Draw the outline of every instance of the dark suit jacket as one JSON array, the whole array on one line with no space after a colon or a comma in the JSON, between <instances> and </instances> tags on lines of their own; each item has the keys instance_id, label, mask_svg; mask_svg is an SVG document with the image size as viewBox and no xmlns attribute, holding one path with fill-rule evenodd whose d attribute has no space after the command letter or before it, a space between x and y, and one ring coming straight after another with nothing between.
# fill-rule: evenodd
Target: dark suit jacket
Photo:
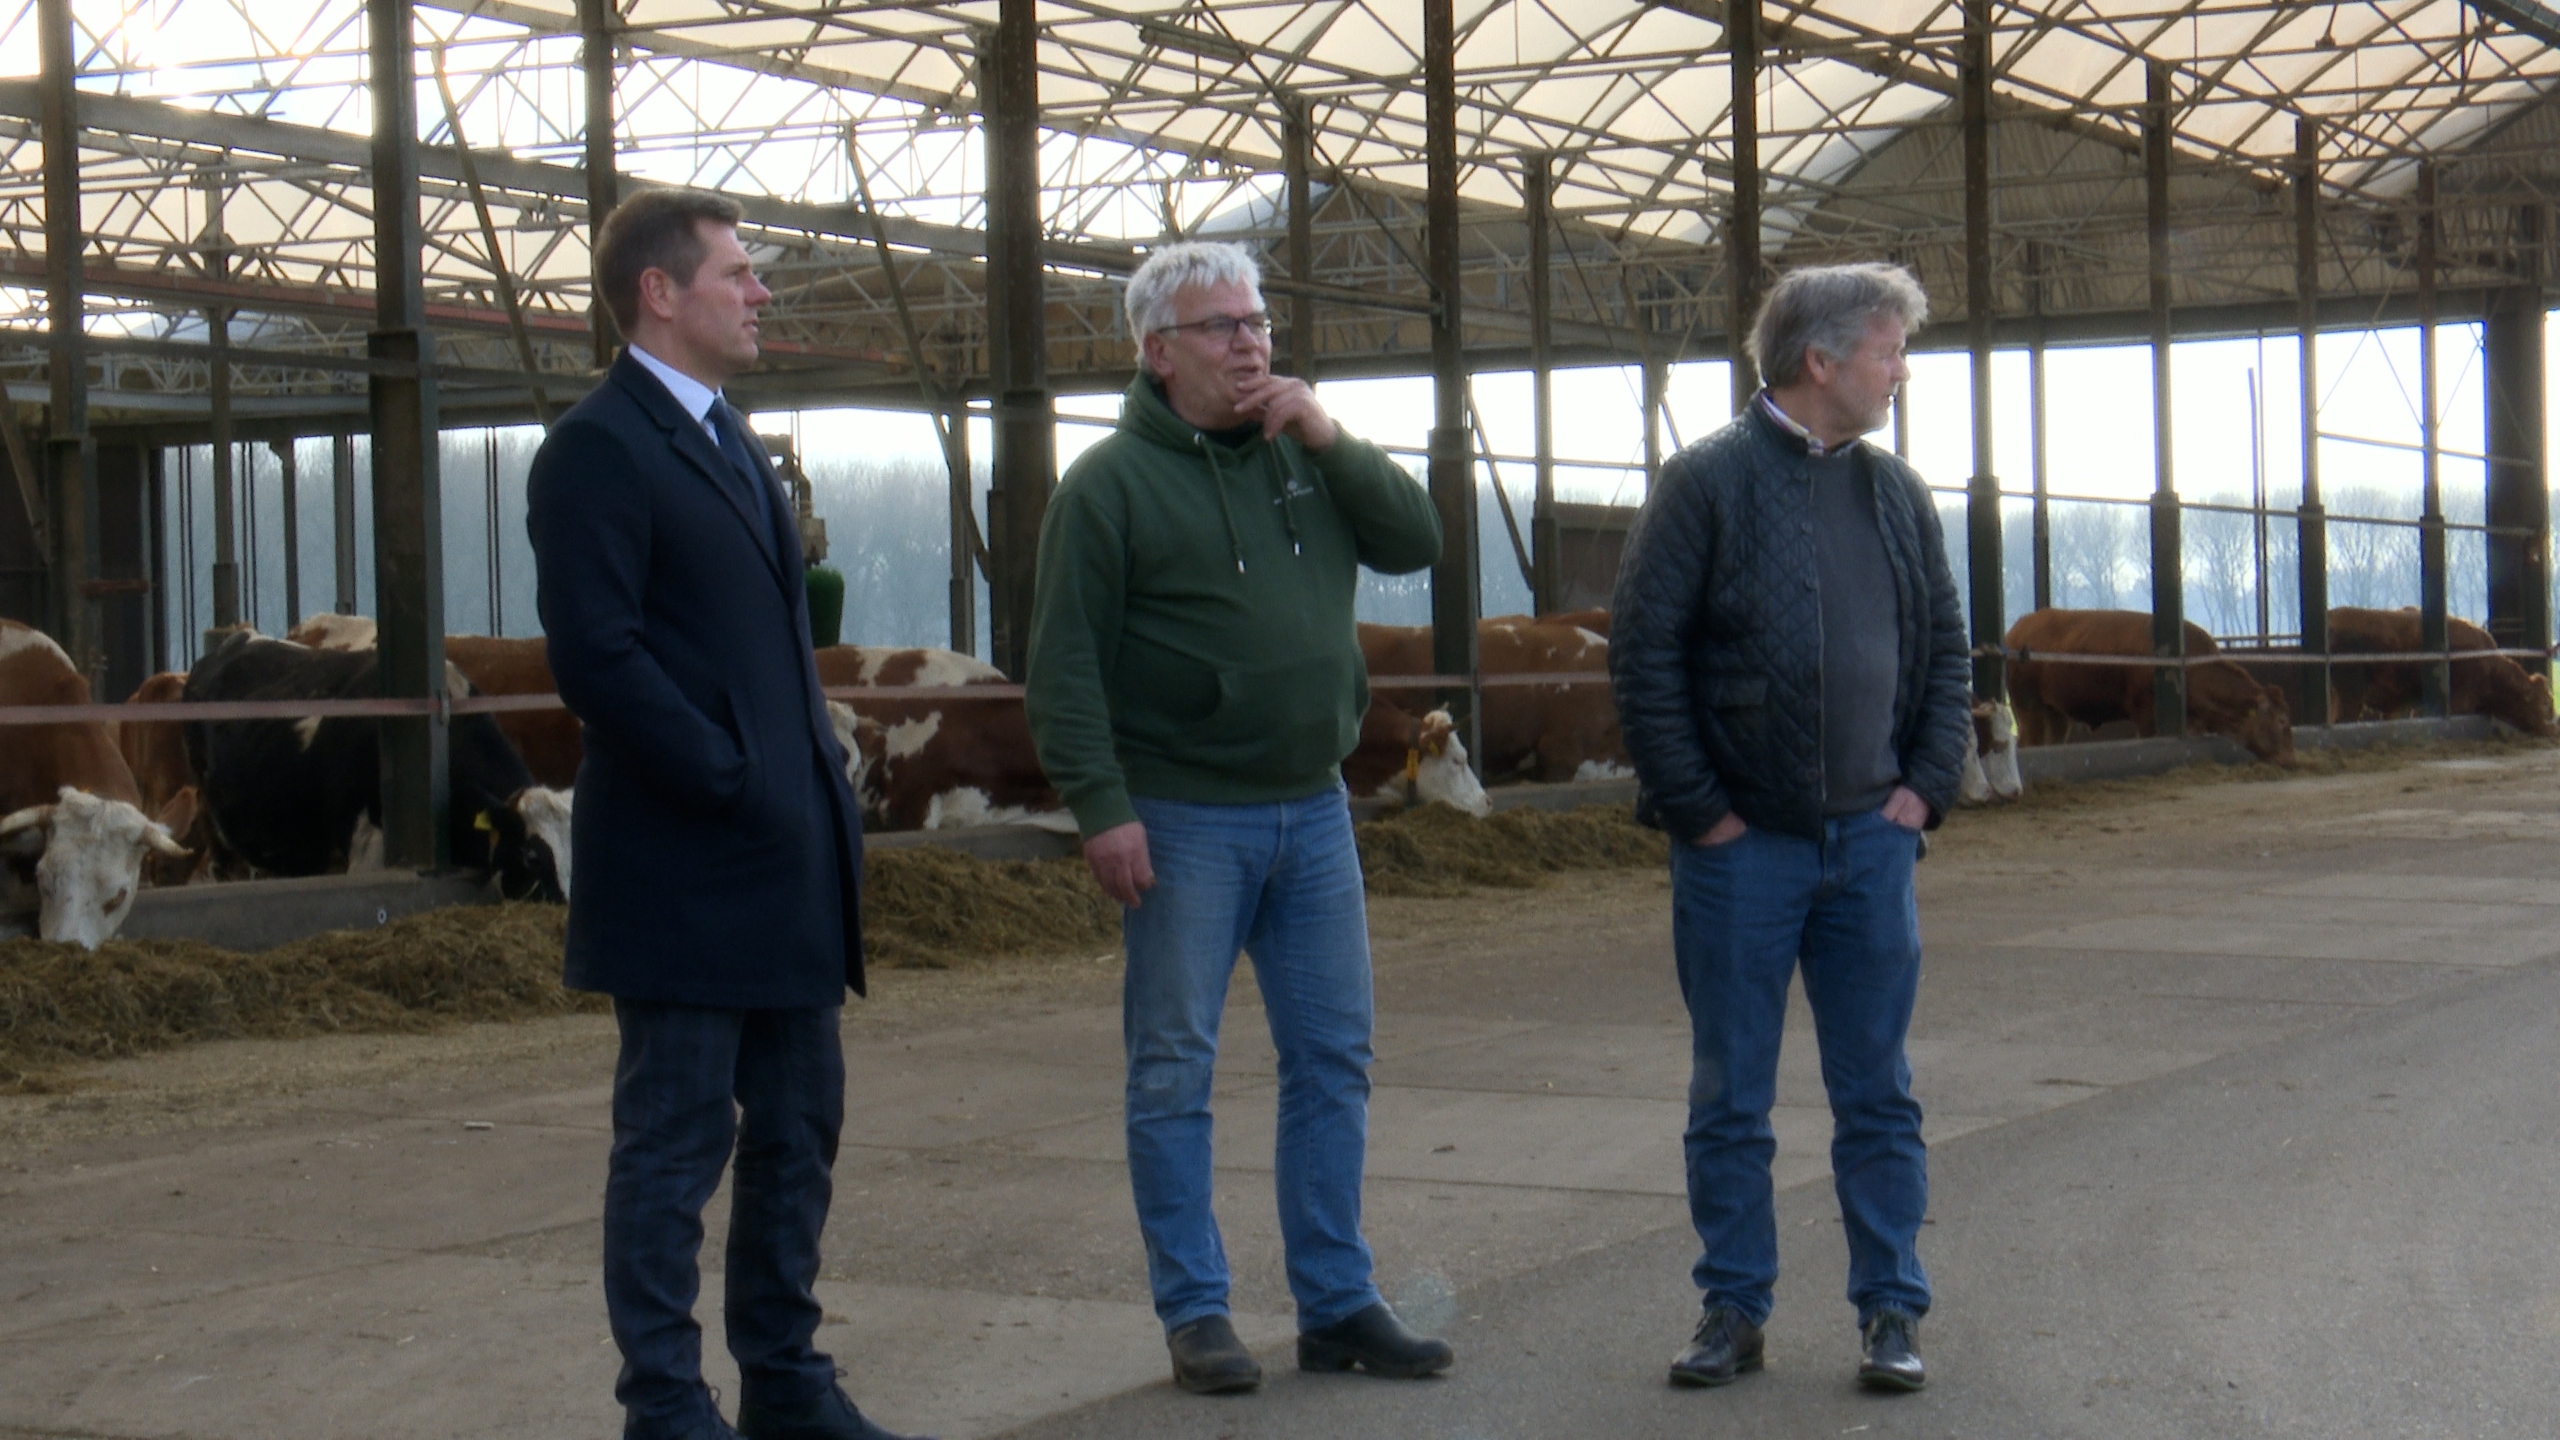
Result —
<instances>
[{"instance_id":1,"label":"dark suit jacket","mask_svg":"<svg viewBox=\"0 0 2560 1440\"><path fill-rule=\"evenodd\" d=\"M528 520L549 657L560 695L584 724L585 757L577 777L572 843L576 872L567 941L566 984L634 1000L738 1008L832 1005L863 988L859 919L861 828L815 670L798 545L749 508L730 461L648 370L626 353L599 387L557 421L532 465ZM779 485L761 454L765 485Z\"/></svg>"}]
</instances>

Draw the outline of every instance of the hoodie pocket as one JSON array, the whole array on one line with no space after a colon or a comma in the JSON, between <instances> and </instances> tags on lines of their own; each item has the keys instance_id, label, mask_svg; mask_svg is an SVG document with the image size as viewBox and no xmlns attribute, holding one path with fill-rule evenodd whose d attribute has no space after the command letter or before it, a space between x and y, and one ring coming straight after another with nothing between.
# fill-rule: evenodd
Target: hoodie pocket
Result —
<instances>
[{"instance_id":1,"label":"hoodie pocket","mask_svg":"<svg viewBox=\"0 0 2560 1440\"><path fill-rule=\"evenodd\" d=\"M1337 765L1357 741L1356 714L1347 725L1344 717L1352 712L1354 679L1347 656L1317 655L1268 664L1220 670L1216 675L1220 703L1189 734L1202 759L1224 770L1283 778L1314 773Z\"/></svg>"}]
</instances>

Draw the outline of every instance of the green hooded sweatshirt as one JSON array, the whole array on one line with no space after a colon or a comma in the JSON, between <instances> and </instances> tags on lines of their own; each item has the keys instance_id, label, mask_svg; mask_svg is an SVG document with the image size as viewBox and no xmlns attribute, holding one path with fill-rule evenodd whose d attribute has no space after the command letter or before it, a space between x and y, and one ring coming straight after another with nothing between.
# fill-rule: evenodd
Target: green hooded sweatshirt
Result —
<instances>
[{"instance_id":1,"label":"green hooded sweatshirt","mask_svg":"<svg viewBox=\"0 0 2560 1440\"><path fill-rule=\"evenodd\" d=\"M1354 749L1370 693L1353 617L1357 567L1407 574L1437 561L1442 533L1428 493L1379 447L1344 434L1319 454L1289 435L1230 446L1177 417L1154 378L1142 374L1128 390L1116 432L1072 463L1051 499L1041 532L1025 702L1039 758L1087 837L1137 818L1129 796L1211 803L1265 803L1316 795L1338 782L1340 760Z\"/></svg>"}]
</instances>

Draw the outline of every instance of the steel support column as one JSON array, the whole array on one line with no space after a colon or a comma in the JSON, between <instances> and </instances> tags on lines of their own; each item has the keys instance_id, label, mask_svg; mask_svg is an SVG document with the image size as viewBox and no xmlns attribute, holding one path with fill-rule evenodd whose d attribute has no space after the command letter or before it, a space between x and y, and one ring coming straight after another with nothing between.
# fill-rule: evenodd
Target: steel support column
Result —
<instances>
[{"instance_id":1,"label":"steel support column","mask_svg":"<svg viewBox=\"0 0 2560 1440\"><path fill-rule=\"evenodd\" d=\"M2304 652L2329 655L2326 522L2319 471L2319 404L2316 348L2319 298L2318 121L2298 117L2293 169L2301 469L2301 501L2298 511L2298 598L2300 642ZM2331 719L2331 673L2326 659L2319 666L2301 665L2302 681L2291 708L2298 722L2317 716L2324 725Z\"/></svg>"},{"instance_id":2,"label":"steel support column","mask_svg":"<svg viewBox=\"0 0 2560 1440\"><path fill-rule=\"evenodd\" d=\"M593 254L604 223L618 202L615 89L616 63L614 32L618 18L613 0L578 0L578 17L582 43L581 63L584 82L584 163L589 221L589 254ZM594 361L599 370L609 364L619 341L618 327L600 296L590 306Z\"/></svg>"},{"instance_id":3,"label":"steel support column","mask_svg":"<svg viewBox=\"0 0 2560 1440\"><path fill-rule=\"evenodd\" d=\"M2487 467L2486 523L2494 529L2487 541L2487 629L2499 646L2547 649L2554 639L2550 603L2550 505L2547 472L2546 305L2540 264L2546 213L2537 205L2518 207L2512 255L2516 282L2493 298L2484 327L2484 396ZM2525 662L2530 674L2548 674L2548 665Z\"/></svg>"},{"instance_id":4,"label":"steel support column","mask_svg":"<svg viewBox=\"0 0 2560 1440\"><path fill-rule=\"evenodd\" d=\"M375 373L369 381L378 668L383 696L441 698L447 696L439 451L433 338L424 328L414 29L411 0L368 0L376 257L376 327L369 337L369 356L398 363L406 373ZM394 867L441 868L451 862L446 820L451 798L447 724L442 715L381 720L384 859Z\"/></svg>"},{"instance_id":5,"label":"steel support column","mask_svg":"<svg viewBox=\"0 0 2560 1440\"><path fill-rule=\"evenodd\" d=\"M75 48L70 0L39 0L40 98L44 196L50 404L45 461L46 529L51 539L47 627L95 688L104 672L100 605L88 586L100 576L97 445L89 432L86 354L83 338L85 229L81 207Z\"/></svg>"},{"instance_id":6,"label":"steel support column","mask_svg":"<svg viewBox=\"0 0 2560 1440\"><path fill-rule=\"evenodd\" d=\"M334 613L351 615L359 612L355 471L353 437L346 434L331 435L333 550L335 588Z\"/></svg>"},{"instance_id":7,"label":"steel support column","mask_svg":"<svg viewBox=\"0 0 2560 1440\"><path fill-rule=\"evenodd\" d=\"M1970 358L1972 470L1967 493L1968 568L1971 640L1978 653L1972 665L1974 693L1985 698L2005 693L2005 666L2000 656L1987 652L2001 644L2006 630L2000 485L1994 471L1993 445L1992 322L1994 310L1989 122L1992 49L1991 0L1966 0L1961 115L1964 168L1968 339Z\"/></svg>"},{"instance_id":8,"label":"steel support column","mask_svg":"<svg viewBox=\"0 0 2560 1440\"><path fill-rule=\"evenodd\" d=\"M1009 678L1022 679L1028 650L1039 531L1054 478L1054 403L1045 375L1045 306L1040 183L1036 0L1002 0L996 29L985 33L980 62L980 99L987 144L987 295L993 410L992 486L988 502L992 660Z\"/></svg>"},{"instance_id":9,"label":"steel support column","mask_svg":"<svg viewBox=\"0 0 2560 1440\"><path fill-rule=\"evenodd\" d=\"M2170 71L2162 62L2148 64L2143 139L2146 166L2147 234L2155 486L2150 508L2150 553L2154 654L2168 658L2183 655L2182 527L2173 467L2171 289L2169 195L2172 145ZM2185 733L2184 671L2176 666L2155 670L2156 734L2179 737Z\"/></svg>"},{"instance_id":10,"label":"steel support column","mask_svg":"<svg viewBox=\"0 0 2560 1440\"><path fill-rule=\"evenodd\" d=\"M1468 380L1461 338L1461 252L1453 0L1423 0L1426 131L1426 262L1435 305L1431 329L1436 419L1428 440L1428 482L1443 533L1441 558L1431 571L1434 670L1440 674L1473 675L1477 662L1477 617L1480 606L1473 451L1468 423ZM1472 691L1443 691L1474 763L1481 766L1479 719Z\"/></svg>"},{"instance_id":11,"label":"steel support column","mask_svg":"<svg viewBox=\"0 0 2560 1440\"><path fill-rule=\"evenodd\" d=\"M2046 337L2044 322L2045 288L2044 272L2045 256L2041 242L2030 241L2027 248L2028 295L2033 322L2028 348L2028 358L2032 519L2033 606L2039 610L2053 607L2048 448L2048 417L2045 365Z\"/></svg>"},{"instance_id":12,"label":"steel support column","mask_svg":"<svg viewBox=\"0 0 2560 1440\"><path fill-rule=\"evenodd\" d=\"M2417 180L2416 283L2419 312L2419 375L2421 484L2420 549L2420 649L2441 656L2448 645L2447 598L2447 537L2441 500L2437 346L2438 318L2438 244L2437 173L2432 161L2420 161ZM2448 714L2450 662L2437 658L2421 665L2421 714L2440 718Z\"/></svg>"},{"instance_id":13,"label":"steel support column","mask_svg":"<svg viewBox=\"0 0 2560 1440\"><path fill-rule=\"evenodd\" d=\"M1312 119L1310 102L1298 95L1284 98L1284 158L1290 278L1303 286L1314 280L1313 204L1312 195ZM1316 379L1316 344L1315 298L1303 289L1290 298L1287 361L1290 375L1312 384Z\"/></svg>"},{"instance_id":14,"label":"steel support column","mask_svg":"<svg viewBox=\"0 0 2560 1440\"><path fill-rule=\"evenodd\" d=\"M1762 191L1757 126L1758 75L1760 55L1761 0L1729 0L1724 10L1730 81L1732 196L1725 243L1731 288L1730 352L1733 413L1740 415L1759 386L1747 342L1760 300L1762 275L1760 240Z\"/></svg>"},{"instance_id":15,"label":"steel support column","mask_svg":"<svg viewBox=\"0 0 2560 1440\"><path fill-rule=\"evenodd\" d=\"M968 429L970 411L964 398L955 390L945 402L941 430L945 453L948 502L949 568L947 591L950 648L961 655L975 655L977 651L977 586L980 543L974 498L974 471L970 453Z\"/></svg>"},{"instance_id":16,"label":"steel support column","mask_svg":"<svg viewBox=\"0 0 2560 1440\"><path fill-rule=\"evenodd\" d=\"M269 443L280 467L281 519L285 597L285 628L289 629L303 618L301 598L299 551L300 535L298 488L298 458L295 439L287 438Z\"/></svg>"},{"instance_id":17,"label":"steel support column","mask_svg":"<svg viewBox=\"0 0 2560 1440\"><path fill-rule=\"evenodd\" d=\"M1541 615L1561 610L1561 559L1554 487L1555 469L1552 340L1552 213L1553 156L1545 151L1523 155L1524 223L1528 232L1527 296L1529 312L1535 478L1531 522L1533 612Z\"/></svg>"},{"instance_id":18,"label":"steel support column","mask_svg":"<svg viewBox=\"0 0 2560 1440\"><path fill-rule=\"evenodd\" d=\"M241 619L238 576L238 445L234 431L233 368L228 358L229 308L215 305L205 310L210 342L208 399L209 403L214 552L211 567L212 624L216 629L239 624Z\"/></svg>"}]
</instances>

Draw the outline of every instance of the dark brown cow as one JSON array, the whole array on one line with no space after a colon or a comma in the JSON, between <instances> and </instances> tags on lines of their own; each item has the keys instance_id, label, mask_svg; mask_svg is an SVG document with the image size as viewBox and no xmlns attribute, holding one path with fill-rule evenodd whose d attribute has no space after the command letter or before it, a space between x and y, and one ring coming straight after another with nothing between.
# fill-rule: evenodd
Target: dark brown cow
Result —
<instances>
[{"instance_id":1,"label":"dark brown cow","mask_svg":"<svg viewBox=\"0 0 2560 1440\"><path fill-rule=\"evenodd\" d=\"M1607 682L1608 640L1585 627L1499 616L1479 623L1478 666L1483 675L1577 672L1594 675L1592 682L1568 685L1488 686L1483 692L1484 714L1479 728L1486 778L1550 781L1618 777L1631 773ZM1363 624L1359 628L1362 652L1372 677L1433 674L1430 627L1397 627ZM1387 691L1402 704L1412 692Z\"/></svg>"},{"instance_id":2,"label":"dark brown cow","mask_svg":"<svg viewBox=\"0 0 2560 1440\"><path fill-rule=\"evenodd\" d=\"M840 698L857 716L857 789L872 828L909 830L992 823L1027 823L1071 827L1055 789L1040 768L1020 697L947 697L876 700L859 696ZM951 651L924 647L879 647L839 645L816 651L818 674L825 687L1001 685L1006 679L996 668Z\"/></svg>"},{"instance_id":3,"label":"dark brown cow","mask_svg":"<svg viewBox=\"0 0 2560 1440\"><path fill-rule=\"evenodd\" d=\"M2450 664L2449 715L2484 714L2541 738L2558 736L2548 674L2531 674L2511 657L2490 655ZM2333 712L2338 719L2354 719L2364 714L2387 717L2416 709L2423 697L2423 665L2413 660L2333 664ZM2420 652L2420 612L2413 606L2390 611L2338 606L2328 611L2332 654ZM2463 618L2447 616L2448 640L2455 653L2498 648L2487 632Z\"/></svg>"},{"instance_id":4,"label":"dark brown cow","mask_svg":"<svg viewBox=\"0 0 2560 1440\"><path fill-rule=\"evenodd\" d=\"M95 948L113 935L129 912L147 854L180 857L187 853L174 834L193 816L152 819L139 808L140 792L106 722L93 720L0 728L0 892L27 886L38 893L38 930L42 938ZM0 706L88 704L90 687L51 637L17 622L0 618Z\"/></svg>"},{"instance_id":5,"label":"dark brown cow","mask_svg":"<svg viewBox=\"0 0 2560 1440\"><path fill-rule=\"evenodd\" d=\"M448 635L445 640L446 658L483 695L536 695L557 693L547 659L547 643L542 639ZM583 753L583 734L576 716L565 709L499 712L493 717L540 785L556 789L572 788Z\"/></svg>"},{"instance_id":6,"label":"dark brown cow","mask_svg":"<svg viewBox=\"0 0 2560 1440\"><path fill-rule=\"evenodd\" d=\"M2011 659L2005 669L2021 744L2059 744L2073 720L2095 729L2114 720L2131 719L2138 736L2157 734L2152 670L2141 666ZM2260 684L2230 660L2186 668L2188 732L2227 734L2262 759L2289 766L2295 757L2289 712L2280 690ZM2010 649L2041 653L2123 656L2152 654L2151 616L2144 612L2055 610L2032 611L2014 623L2004 642ZM2219 653L2209 635L2191 622L2184 626L2184 654L2207 657Z\"/></svg>"}]
</instances>

